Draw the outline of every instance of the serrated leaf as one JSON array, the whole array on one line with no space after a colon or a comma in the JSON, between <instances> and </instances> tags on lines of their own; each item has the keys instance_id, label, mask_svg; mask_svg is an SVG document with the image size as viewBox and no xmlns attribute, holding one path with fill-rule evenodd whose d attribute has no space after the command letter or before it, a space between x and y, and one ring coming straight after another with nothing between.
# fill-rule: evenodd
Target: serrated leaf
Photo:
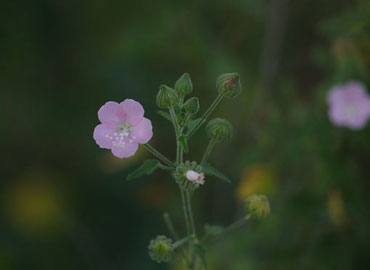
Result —
<instances>
[{"instance_id":1,"label":"serrated leaf","mask_svg":"<svg viewBox=\"0 0 370 270\"><path fill-rule=\"evenodd\" d=\"M193 129L201 120L201 118L197 118L197 119L192 120L188 122L187 127L188 131Z\"/></svg>"},{"instance_id":2,"label":"serrated leaf","mask_svg":"<svg viewBox=\"0 0 370 270\"><path fill-rule=\"evenodd\" d=\"M206 251L204 247L203 246L199 244L195 244L194 247L194 251L196 255L200 258L203 265L204 269L207 269L207 263L206 258L205 254L206 256Z\"/></svg>"},{"instance_id":3,"label":"serrated leaf","mask_svg":"<svg viewBox=\"0 0 370 270\"><path fill-rule=\"evenodd\" d=\"M149 175L152 173L159 167L160 163L158 160L146 160L140 167L126 177L126 181L130 181L136 178L140 177L144 175Z\"/></svg>"},{"instance_id":4,"label":"serrated leaf","mask_svg":"<svg viewBox=\"0 0 370 270\"><path fill-rule=\"evenodd\" d=\"M207 175L211 175L216 177L228 183L231 183L231 180L226 176L222 173L210 165L208 164L202 164L203 172Z\"/></svg>"},{"instance_id":5,"label":"serrated leaf","mask_svg":"<svg viewBox=\"0 0 370 270\"><path fill-rule=\"evenodd\" d=\"M172 122L172 120L170 114L164 111L160 110L158 110L157 113L164 117L166 119Z\"/></svg>"},{"instance_id":6,"label":"serrated leaf","mask_svg":"<svg viewBox=\"0 0 370 270\"><path fill-rule=\"evenodd\" d=\"M188 151L188 148L187 139L185 135L181 135L179 136L178 136L177 140L180 142L181 146L185 153L189 152Z\"/></svg>"},{"instance_id":7,"label":"serrated leaf","mask_svg":"<svg viewBox=\"0 0 370 270\"><path fill-rule=\"evenodd\" d=\"M205 233L209 235L218 235L222 233L223 231L223 227L218 225L210 225L206 224L204 227Z\"/></svg>"}]
</instances>

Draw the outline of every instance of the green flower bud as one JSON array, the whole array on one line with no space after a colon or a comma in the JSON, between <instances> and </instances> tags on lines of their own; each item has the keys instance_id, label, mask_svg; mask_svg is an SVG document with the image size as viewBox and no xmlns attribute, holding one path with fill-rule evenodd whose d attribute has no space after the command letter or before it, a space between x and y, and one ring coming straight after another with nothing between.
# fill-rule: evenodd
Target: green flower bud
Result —
<instances>
[{"instance_id":1,"label":"green flower bud","mask_svg":"<svg viewBox=\"0 0 370 270\"><path fill-rule=\"evenodd\" d=\"M263 218L269 215L270 213L270 206L268 198L264 195L255 194L248 197L247 197L245 205L248 215L247 217L251 216L252 217L259 218Z\"/></svg>"},{"instance_id":2,"label":"green flower bud","mask_svg":"<svg viewBox=\"0 0 370 270\"><path fill-rule=\"evenodd\" d=\"M207 126L206 127L207 133L210 138L215 140L218 142L223 142L229 140L232 136L232 131L233 133L232 127L229 121L219 118L215 118L208 122Z\"/></svg>"},{"instance_id":3,"label":"green flower bud","mask_svg":"<svg viewBox=\"0 0 370 270\"><path fill-rule=\"evenodd\" d=\"M200 105L199 104L199 99L197 97L193 97L189 99L185 102L185 103L183 107L186 113L196 114L199 110Z\"/></svg>"},{"instance_id":4,"label":"green flower bud","mask_svg":"<svg viewBox=\"0 0 370 270\"><path fill-rule=\"evenodd\" d=\"M176 81L175 86L175 90L180 94L186 95L187 94L191 93L193 88L192 82L188 73L185 73Z\"/></svg>"},{"instance_id":5,"label":"green flower bud","mask_svg":"<svg viewBox=\"0 0 370 270\"><path fill-rule=\"evenodd\" d=\"M171 259L173 252L173 247L172 240L163 235L158 235L155 239L151 240L149 246L148 245L149 253L150 257L155 261L159 263L162 262L167 262Z\"/></svg>"},{"instance_id":6,"label":"green flower bud","mask_svg":"<svg viewBox=\"0 0 370 270\"><path fill-rule=\"evenodd\" d=\"M219 93L223 93L225 95L229 97L234 97L241 92L241 86L240 77L238 73L228 73L220 75L216 81L216 87Z\"/></svg>"},{"instance_id":7,"label":"green flower bud","mask_svg":"<svg viewBox=\"0 0 370 270\"><path fill-rule=\"evenodd\" d=\"M178 102L178 98L177 94L175 90L165 85L161 85L158 93L157 96L156 102L158 107L163 108L167 108L174 104Z\"/></svg>"},{"instance_id":8,"label":"green flower bud","mask_svg":"<svg viewBox=\"0 0 370 270\"><path fill-rule=\"evenodd\" d=\"M184 163L179 165L176 169L173 174L173 176L178 184L179 184L180 188L185 191L193 191L201 185L205 184L204 183L204 175L202 166L198 165L195 161L189 162L191 161L187 161Z\"/></svg>"}]
</instances>

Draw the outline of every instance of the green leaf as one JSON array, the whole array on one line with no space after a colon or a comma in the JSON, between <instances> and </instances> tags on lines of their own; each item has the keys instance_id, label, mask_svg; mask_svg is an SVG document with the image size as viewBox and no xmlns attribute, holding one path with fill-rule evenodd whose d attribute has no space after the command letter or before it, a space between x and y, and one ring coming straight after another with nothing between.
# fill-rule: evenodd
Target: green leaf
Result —
<instances>
[{"instance_id":1,"label":"green leaf","mask_svg":"<svg viewBox=\"0 0 370 270\"><path fill-rule=\"evenodd\" d=\"M192 130L201 120L201 118L197 118L197 119L192 120L188 122L187 127L188 131Z\"/></svg>"},{"instance_id":2,"label":"green leaf","mask_svg":"<svg viewBox=\"0 0 370 270\"><path fill-rule=\"evenodd\" d=\"M157 113L164 117L166 119L172 122L172 120L170 114L164 111L158 110Z\"/></svg>"},{"instance_id":3,"label":"green leaf","mask_svg":"<svg viewBox=\"0 0 370 270\"><path fill-rule=\"evenodd\" d=\"M213 236L221 234L223 231L223 227L222 227L218 225L208 225L207 223L204 227L205 233L209 235L213 235Z\"/></svg>"},{"instance_id":4,"label":"green leaf","mask_svg":"<svg viewBox=\"0 0 370 270\"><path fill-rule=\"evenodd\" d=\"M140 167L126 177L126 181L130 181L136 178L140 177L144 175L149 175L152 173L159 167L160 163L158 160L146 160Z\"/></svg>"},{"instance_id":5,"label":"green leaf","mask_svg":"<svg viewBox=\"0 0 370 270\"><path fill-rule=\"evenodd\" d=\"M181 135L179 136L178 136L177 140L179 141L185 153L189 152L188 151L187 139L185 135Z\"/></svg>"},{"instance_id":6,"label":"green leaf","mask_svg":"<svg viewBox=\"0 0 370 270\"><path fill-rule=\"evenodd\" d=\"M222 173L210 165L208 164L203 164L202 167L205 174L214 176L228 183L231 183L231 180L226 176Z\"/></svg>"},{"instance_id":7,"label":"green leaf","mask_svg":"<svg viewBox=\"0 0 370 270\"><path fill-rule=\"evenodd\" d=\"M204 269L207 269L207 263L206 258L205 254L206 256L206 251L204 247L203 246L199 244L195 244L194 247L194 251L196 255L200 258L203 265Z\"/></svg>"}]
</instances>

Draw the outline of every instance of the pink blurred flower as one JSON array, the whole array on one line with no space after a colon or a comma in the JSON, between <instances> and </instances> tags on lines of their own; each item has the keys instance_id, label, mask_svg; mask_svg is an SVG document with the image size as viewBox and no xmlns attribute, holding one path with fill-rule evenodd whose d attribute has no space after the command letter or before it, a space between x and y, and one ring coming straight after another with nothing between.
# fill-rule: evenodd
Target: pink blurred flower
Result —
<instances>
[{"instance_id":1,"label":"pink blurred flower","mask_svg":"<svg viewBox=\"0 0 370 270\"><path fill-rule=\"evenodd\" d=\"M145 144L150 140L153 134L152 131L152 125L150 120L144 117L144 110L141 104L131 99L126 99L120 103L110 101L104 104L98 111L98 117L101 123L94 130L93 137L98 145L102 148L111 149L114 155L119 158L126 158L134 155L138 148L138 144Z\"/></svg>"},{"instance_id":2,"label":"pink blurred flower","mask_svg":"<svg viewBox=\"0 0 370 270\"><path fill-rule=\"evenodd\" d=\"M351 81L345 84L333 86L330 90L327 97L327 101L329 105L329 118L332 123L337 126L346 127L354 130L363 128L367 123L370 116L370 98L366 91L365 87L361 82Z\"/></svg>"},{"instance_id":3,"label":"pink blurred flower","mask_svg":"<svg viewBox=\"0 0 370 270\"><path fill-rule=\"evenodd\" d=\"M188 170L186 174L186 178L190 181L197 184L204 184L204 175L203 173L199 173L192 170Z\"/></svg>"}]
</instances>

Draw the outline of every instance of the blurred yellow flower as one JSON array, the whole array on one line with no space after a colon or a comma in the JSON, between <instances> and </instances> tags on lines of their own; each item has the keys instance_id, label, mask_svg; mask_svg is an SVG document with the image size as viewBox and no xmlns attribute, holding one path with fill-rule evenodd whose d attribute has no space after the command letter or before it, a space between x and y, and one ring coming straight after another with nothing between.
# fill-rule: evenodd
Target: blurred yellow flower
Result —
<instances>
[{"instance_id":1,"label":"blurred yellow flower","mask_svg":"<svg viewBox=\"0 0 370 270\"><path fill-rule=\"evenodd\" d=\"M49 228L57 226L60 224L62 216L62 211L55 188L51 185L47 175L39 172L32 172L14 180L14 184L8 189L5 199L5 205L10 222L17 228L27 232L34 231L42 231Z\"/></svg>"},{"instance_id":2,"label":"blurred yellow flower","mask_svg":"<svg viewBox=\"0 0 370 270\"><path fill-rule=\"evenodd\" d=\"M345 227L346 224L348 219L344 201L341 192L337 189L333 189L328 195L327 201L328 213L330 218L333 223L337 228L341 228Z\"/></svg>"},{"instance_id":3,"label":"blurred yellow flower","mask_svg":"<svg viewBox=\"0 0 370 270\"><path fill-rule=\"evenodd\" d=\"M252 194L265 194L268 196L273 194L276 190L277 185L277 181L273 169L269 165L256 163L251 165L244 170L241 180L237 189L236 190L236 196L239 201L244 202L247 197Z\"/></svg>"}]
</instances>

